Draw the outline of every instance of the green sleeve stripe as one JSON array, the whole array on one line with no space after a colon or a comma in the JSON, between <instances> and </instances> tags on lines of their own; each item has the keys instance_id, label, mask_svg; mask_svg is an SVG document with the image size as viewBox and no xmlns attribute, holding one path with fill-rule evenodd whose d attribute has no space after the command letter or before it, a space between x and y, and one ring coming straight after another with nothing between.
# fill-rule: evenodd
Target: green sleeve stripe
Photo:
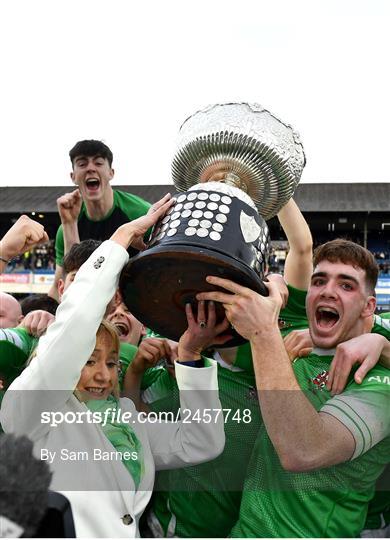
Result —
<instances>
[{"instance_id":1,"label":"green sleeve stripe","mask_svg":"<svg viewBox=\"0 0 390 540\"><path fill-rule=\"evenodd\" d=\"M356 410L352 408L350 404L346 401L345 396L339 396L335 398L335 399L341 403L342 403L351 411L352 415L354 415L356 419L357 424L360 419L360 425L363 429L363 427L367 430L368 436L368 448L364 451L366 452L372 447L374 443L373 443L371 431L369 426L365 420Z\"/></svg>"},{"instance_id":2,"label":"green sleeve stripe","mask_svg":"<svg viewBox=\"0 0 390 540\"><path fill-rule=\"evenodd\" d=\"M351 432L355 440L356 445L354 453L351 460L361 455L372 447L372 438L371 433L367 425L361 417L346 403L340 399L333 398L332 401L325 404L320 411L330 414L335 417L345 425ZM345 411L343 407L348 408L349 412Z\"/></svg>"},{"instance_id":3,"label":"green sleeve stripe","mask_svg":"<svg viewBox=\"0 0 390 540\"><path fill-rule=\"evenodd\" d=\"M0 341L5 341L12 344L16 347L20 349L27 354L29 354L29 351L27 345L23 339L18 335L18 333L12 330L8 329L0 329Z\"/></svg>"}]
</instances>

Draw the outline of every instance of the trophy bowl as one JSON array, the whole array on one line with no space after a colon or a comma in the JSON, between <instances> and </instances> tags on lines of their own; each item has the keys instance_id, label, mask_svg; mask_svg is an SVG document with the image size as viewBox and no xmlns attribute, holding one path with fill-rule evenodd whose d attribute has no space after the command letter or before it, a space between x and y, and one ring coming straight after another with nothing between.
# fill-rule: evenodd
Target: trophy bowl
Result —
<instances>
[{"instance_id":1,"label":"trophy bowl","mask_svg":"<svg viewBox=\"0 0 390 540\"><path fill-rule=\"evenodd\" d=\"M300 178L305 162L303 148L298 136L289 125L285 124L258 104L230 103L211 106L190 116L180 128L177 150L172 162L172 175L177 191L175 204L154 228L147 249L130 260L121 275L120 288L125 302L135 316L147 326L163 336L177 341L186 329L185 304L190 302L196 314L196 295L199 291L217 290L205 281L206 275L214 275L230 279L263 295L268 293L262 280L266 267L269 239L268 228L265 221L276 215L292 196ZM230 347L246 342L232 329L228 332L231 338L223 347ZM216 304L217 319L222 320L225 314L222 305Z\"/></svg>"},{"instance_id":2,"label":"trophy bowl","mask_svg":"<svg viewBox=\"0 0 390 540\"><path fill-rule=\"evenodd\" d=\"M260 105L244 103L230 103L213 105L190 116L181 126L177 150L172 163L172 171L173 181L178 191L187 191L192 185L216 180L235 186L248 194L255 204L260 214L266 221L276 215L292 196L298 184L306 161L303 147L298 135L290 125L284 123Z\"/></svg>"},{"instance_id":3,"label":"trophy bowl","mask_svg":"<svg viewBox=\"0 0 390 540\"><path fill-rule=\"evenodd\" d=\"M187 328L185 304L190 302L195 315L197 310L196 293L217 289L206 282L207 275L214 275L232 280L265 295L268 291L260 278L265 270L268 248L268 228L265 222L259 215L251 199L239 189L217 182L192 186L188 192L175 194L176 203L154 227L148 249L131 259L121 274L120 287L124 299L134 315L147 326L163 336L177 341ZM227 333L232 337L224 346L234 346L246 341L231 328ZM217 302L216 307L217 321L224 319L224 308Z\"/></svg>"}]
</instances>

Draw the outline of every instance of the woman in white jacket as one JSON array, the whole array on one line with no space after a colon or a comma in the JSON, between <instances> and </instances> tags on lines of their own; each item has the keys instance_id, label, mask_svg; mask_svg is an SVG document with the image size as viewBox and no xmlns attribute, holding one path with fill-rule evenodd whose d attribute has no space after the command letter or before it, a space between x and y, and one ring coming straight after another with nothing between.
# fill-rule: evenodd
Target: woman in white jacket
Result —
<instances>
[{"instance_id":1,"label":"woman in white jacket","mask_svg":"<svg viewBox=\"0 0 390 540\"><path fill-rule=\"evenodd\" d=\"M4 431L27 436L34 442L34 455L49 462L53 475L51 489L63 492L71 502L78 537L137 537L139 519L150 498L156 469L176 468L214 459L224 447L223 414L202 415L219 409L216 365L205 359L205 367L198 369L195 362L185 362L193 352L182 345L176 367L176 375L181 393L181 408L186 410L186 421L151 422L138 414L131 400L114 398L117 381L117 347L109 328L101 324L106 307L116 291L120 272L128 260L127 247L136 242L141 243L144 234L171 205L167 195L152 207L147 215L120 227L110 240L103 242L78 272L73 283L65 293L54 322L40 340L36 356L8 390L2 403L0 418ZM190 312L189 321L197 328L206 326L197 324ZM195 414L204 421L188 421ZM204 331L212 331L212 321ZM186 344L191 333L187 331Z\"/></svg>"}]
</instances>

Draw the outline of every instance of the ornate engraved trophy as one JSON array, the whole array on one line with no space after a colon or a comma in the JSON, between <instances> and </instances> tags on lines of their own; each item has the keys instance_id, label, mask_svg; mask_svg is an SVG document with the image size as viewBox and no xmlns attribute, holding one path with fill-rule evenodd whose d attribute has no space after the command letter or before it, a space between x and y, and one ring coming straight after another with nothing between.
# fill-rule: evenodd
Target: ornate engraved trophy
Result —
<instances>
[{"instance_id":1,"label":"ornate engraved trophy","mask_svg":"<svg viewBox=\"0 0 390 540\"><path fill-rule=\"evenodd\" d=\"M122 272L120 287L126 303L137 318L150 328L168 338L178 340L187 327L185 304L189 301L196 310L195 294L216 288L205 282L206 275L215 275L233 280L262 294L268 294L262 279L266 266L269 240L266 220L276 215L292 196L299 181L305 162L304 150L298 136L289 125L285 124L259 105L243 103L230 103L210 106L188 118L180 128L178 147L172 163L173 181L179 193L175 194L176 203L154 228L147 249L132 259ZM245 342L243 338L231 330L232 338L225 346L232 346ZM223 306L217 305L217 317L223 319Z\"/></svg>"}]
</instances>

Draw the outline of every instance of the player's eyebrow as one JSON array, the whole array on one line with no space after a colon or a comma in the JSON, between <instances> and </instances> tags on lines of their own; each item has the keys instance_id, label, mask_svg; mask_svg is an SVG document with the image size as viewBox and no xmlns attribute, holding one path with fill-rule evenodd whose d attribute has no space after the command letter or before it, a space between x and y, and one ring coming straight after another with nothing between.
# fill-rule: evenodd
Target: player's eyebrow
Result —
<instances>
[{"instance_id":1,"label":"player's eyebrow","mask_svg":"<svg viewBox=\"0 0 390 540\"><path fill-rule=\"evenodd\" d=\"M337 279L341 279L351 281L355 283L357 285L359 284L358 280L354 277L348 274L337 274ZM311 279L314 279L318 277L328 277L328 275L326 272L320 271L322 272L317 272L313 273Z\"/></svg>"}]
</instances>

